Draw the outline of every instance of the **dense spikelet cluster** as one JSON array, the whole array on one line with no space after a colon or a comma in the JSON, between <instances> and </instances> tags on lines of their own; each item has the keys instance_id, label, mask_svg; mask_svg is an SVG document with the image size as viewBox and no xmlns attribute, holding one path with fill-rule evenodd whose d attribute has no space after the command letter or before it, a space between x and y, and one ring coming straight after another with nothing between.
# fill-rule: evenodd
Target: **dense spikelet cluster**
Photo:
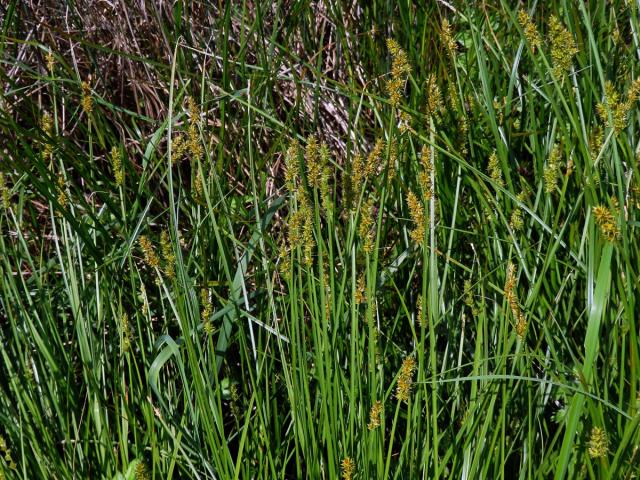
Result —
<instances>
[{"instance_id":1,"label":"dense spikelet cluster","mask_svg":"<svg viewBox=\"0 0 640 480\"><path fill-rule=\"evenodd\" d=\"M431 157L431 151L428 145L423 145L420 158L422 167L418 177L418 182L421 188L424 200L429 201L433 196L433 163Z\"/></svg>"},{"instance_id":2,"label":"dense spikelet cluster","mask_svg":"<svg viewBox=\"0 0 640 480\"><path fill-rule=\"evenodd\" d=\"M12 457L10 449L4 437L0 434L0 455L2 455L8 467L12 470L16 470L17 467Z\"/></svg>"},{"instance_id":3,"label":"dense spikelet cluster","mask_svg":"<svg viewBox=\"0 0 640 480\"><path fill-rule=\"evenodd\" d=\"M432 74L428 77L425 88L426 92L426 110L425 112L428 119L432 117L438 120L445 109L441 90L437 83L435 75Z\"/></svg>"},{"instance_id":4,"label":"dense spikelet cluster","mask_svg":"<svg viewBox=\"0 0 640 480\"><path fill-rule=\"evenodd\" d=\"M349 457L345 457L341 462L342 476L343 480L352 480L355 472L355 462Z\"/></svg>"},{"instance_id":5,"label":"dense spikelet cluster","mask_svg":"<svg viewBox=\"0 0 640 480\"><path fill-rule=\"evenodd\" d=\"M516 292L517 281L515 271L515 265L510 262L507 269L507 273L504 290L505 297L507 300L513 315L515 322L515 330L518 337L523 338L526 332L527 324L526 319L520 308Z\"/></svg>"},{"instance_id":6,"label":"dense spikelet cluster","mask_svg":"<svg viewBox=\"0 0 640 480\"><path fill-rule=\"evenodd\" d=\"M135 470L135 480L149 480L150 476L146 464L142 461L136 465Z\"/></svg>"},{"instance_id":7,"label":"dense spikelet cluster","mask_svg":"<svg viewBox=\"0 0 640 480\"><path fill-rule=\"evenodd\" d=\"M588 453L591 458L602 458L606 457L608 452L609 446L609 441L608 436L606 432L603 428L599 427L593 427L590 434L590 438L588 444Z\"/></svg>"},{"instance_id":8,"label":"dense spikelet cluster","mask_svg":"<svg viewBox=\"0 0 640 480\"><path fill-rule=\"evenodd\" d=\"M143 235L139 237L139 243L144 255L145 262L152 268L159 268L160 264L160 261L155 251L154 247L152 243L147 236Z\"/></svg>"},{"instance_id":9,"label":"dense spikelet cluster","mask_svg":"<svg viewBox=\"0 0 640 480\"><path fill-rule=\"evenodd\" d=\"M300 147L298 141L294 139L289 146L285 155L285 178L286 186L290 194L294 194L300 173L300 161L299 163Z\"/></svg>"},{"instance_id":10,"label":"dense spikelet cluster","mask_svg":"<svg viewBox=\"0 0 640 480\"><path fill-rule=\"evenodd\" d=\"M426 313L424 310L423 302L423 298L422 294L419 294L417 300L417 310L418 324L422 327L427 327L427 322Z\"/></svg>"},{"instance_id":11,"label":"dense spikelet cluster","mask_svg":"<svg viewBox=\"0 0 640 480\"><path fill-rule=\"evenodd\" d=\"M392 62L391 75L386 84L386 90L391 104L394 108L398 106L402 97L403 92L407 77L411 70L406 53L394 39L387 39L387 46L392 58Z\"/></svg>"},{"instance_id":12,"label":"dense spikelet cluster","mask_svg":"<svg viewBox=\"0 0 640 480\"><path fill-rule=\"evenodd\" d=\"M557 79L562 80L571 66L573 58L579 51L576 43L572 35L555 15L551 15L549 22L549 33L550 51L553 67L553 74Z\"/></svg>"},{"instance_id":13,"label":"dense spikelet cluster","mask_svg":"<svg viewBox=\"0 0 640 480\"><path fill-rule=\"evenodd\" d=\"M44 143L42 153L44 159L50 157L53 152L53 123L51 115L47 112L44 112L41 119L41 126L42 130L46 137Z\"/></svg>"},{"instance_id":14,"label":"dense spikelet cluster","mask_svg":"<svg viewBox=\"0 0 640 480\"><path fill-rule=\"evenodd\" d=\"M117 147L113 146L111 152L111 166L113 171L115 183L119 187L123 186L124 180L124 170L122 164L122 159L120 151Z\"/></svg>"},{"instance_id":15,"label":"dense spikelet cluster","mask_svg":"<svg viewBox=\"0 0 640 480\"><path fill-rule=\"evenodd\" d=\"M635 105L640 95L640 79L635 79L627 93L626 100L623 101L620 94L610 81L605 82L604 100L596 105L596 110L600 119L606 127L611 128L617 133L621 131L626 127L629 113Z\"/></svg>"},{"instance_id":16,"label":"dense spikelet cluster","mask_svg":"<svg viewBox=\"0 0 640 480\"><path fill-rule=\"evenodd\" d=\"M524 10L520 10L518 13L518 22L523 30L525 37L531 48L535 52L542 44L542 40L537 28L530 15Z\"/></svg>"},{"instance_id":17,"label":"dense spikelet cluster","mask_svg":"<svg viewBox=\"0 0 640 480\"><path fill-rule=\"evenodd\" d=\"M0 172L0 195L3 206L5 210L8 210L10 206L10 191L6 181L4 172Z\"/></svg>"},{"instance_id":18,"label":"dense spikelet cluster","mask_svg":"<svg viewBox=\"0 0 640 480\"><path fill-rule=\"evenodd\" d=\"M363 206L361 211L358 232L362 245L363 251L367 254L372 253L374 249L375 229L376 220L375 222L374 201L371 197Z\"/></svg>"},{"instance_id":19,"label":"dense spikelet cluster","mask_svg":"<svg viewBox=\"0 0 640 480\"><path fill-rule=\"evenodd\" d=\"M320 197L322 206L325 212L330 212L333 208L333 200L330 182L332 177L332 170L330 164L330 156L329 149L326 143L323 142L320 147L320 166L321 170L320 175Z\"/></svg>"},{"instance_id":20,"label":"dense spikelet cluster","mask_svg":"<svg viewBox=\"0 0 640 480\"><path fill-rule=\"evenodd\" d=\"M189 96L188 100L189 116L189 125L187 135L187 144L188 152L190 153L192 161L198 161L202 159L203 153L203 148L199 137L198 128L200 121L200 109L193 98Z\"/></svg>"},{"instance_id":21,"label":"dense spikelet cluster","mask_svg":"<svg viewBox=\"0 0 640 480\"><path fill-rule=\"evenodd\" d=\"M510 222L510 226L512 230L516 232L522 230L524 223L522 209L519 205L516 205L513 210L511 215ZM527 193L521 192L516 197L519 202L524 202Z\"/></svg>"},{"instance_id":22,"label":"dense spikelet cluster","mask_svg":"<svg viewBox=\"0 0 640 480\"><path fill-rule=\"evenodd\" d=\"M398 161L398 143L396 138L392 138L389 142L389 146L388 151L389 152L387 168L387 181L392 182L396 175L396 165Z\"/></svg>"},{"instance_id":23,"label":"dense spikelet cluster","mask_svg":"<svg viewBox=\"0 0 640 480\"><path fill-rule=\"evenodd\" d=\"M410 233L412 240L417 244L421 246L423 244L425 235L425 225L426 221L425 216L423 203L411 190L407 195L407 204L411 218L415 225L415 228Z\"/></svg>"},{"instance_id":24,"label":"dense spikelet cluster","mask_svg":"<svg viewBox=\"0 0 640 480\"><path fill-rule=\"evenodd\" d=\"M50 74L53 74L55 66L55 58L53 53L50 49L45 56L46 65L47 69Z\"/></svg>"},{"instance_id":25,"label":"dense spikelet cluster","mask_svg":"<svg viewBox=\"0 0 640 480\"><path fill-rule=\"evenodd\" d=\"M457 46L453 37L451 25L445 17L442 22L441 27L441 31L442 39L447 51L448 55L452 58L454 57L457 50Z\"/></svg>"},{"instance_id":26,"label":"dense spikelet cluster","mask_svg":"<svg viewBox=\"0 0 640 480\"><path fill-rule=\"evenodd\" d=\"M354 300L357 305L366 303L366 284L365 279L363 274L360 274L357 281L356 288L354 296Z\"/></svg>"},{"instance_id":27,"label":"dense spikelet cluster","mask_svg":"<svg viewBox=\"0 0 640 480\"><path fill-rule=\"evenodd\" d=\"M168 278L173 279L175 278L175 253L174 255L169 235L166 231L161 232L161 237L160 241L162 257L164 262L164 272Z\"/></svg>"},{"instance_id":28,"label":"dense spikelet cluster","mask_svg":"<svg viewBox=\"0 0 640 480\"><path fill-rule=\"evenodd\" d=\"M61 175L59 175L57 181L57 187L58 195L57 200L59 204L62 208L66 207L68 202L68 198L66 184L64 177Z\"/></svg>"},{"instance_id":29,"label":"dense spikelet cluster","mask_svg":"<svg viewBox=\"0 0 640 480\"><path fill-rule=\"evenodd\" d=\"M86 114L91 114L93 110L93 98L91 92L91 87L88 81L83 81L81 85L82 93L81 105L83 110Z\"/></svg>"},{"instance_id":30,"label":"dense spikelet cluster","mask_svg":"<svg viewBox=\"0 0 640 480\"><path fill-rule=\"evenodd\" d=\"M373 148L369 154L366 163L364 167L364 177L368 180L378 172L382 163L382 157L385 147L385 143L383 139L379 138L376 142Z\"/></svg>"},{"instance_id":31,"label":"dense spikelet cluster","mask_svg":"<svg viewBox=\"0 0 640 480\"><path fill-rule=\"evenodd\" d=\"M556 190L560 169L561 150L559 146L555 145L550 152L548 160L543 172L545 187L545 193L550 194Z\"/></svg>"},{"instance_id":32,"label":"dense spikelet cluster","mask_svg":"<svg viewBox=\"0 0 640 480\"><path fill-rule=\"evenodd\" d=\"M381 426L381 416L384 411L384 407L381 401L375 401L370 410L368 429L371 431Z\"/></svg>"},{"instance_id":33,"label":"dense spikelet cluster","mask_svg":"<svg viewBox=\"0 0 640 480\"><path fill-rule=\"evenodd\" d=\"M213 311L213 307L210 299L210 295L207 289L203 288L200 292L201 318L202 323L204 332L208 335L214 334L214 329L213 324L211 321L211 316Z\"/></svg>"},{"instance_id":34,"label":"dense spikelet cluster","mask_svg":"<svg viewBox=\"0 0 640 480\"><path fill-rule=\"evenodd\" d=\"M416 367L416 363L414 357L406 357L403 361L398 380L395 396L400 401L408 402L411 394L413 382L413 377Z\"/></svg>"},{"instance_id":35,"label":"dense spikelet cluster","mask_svg":"<svg viewBox=\"0 0 640 480\"><path fill-rule=\"evenodd\" d=\"M501 187L504 187L504 182L502 174L502 170L495 150L491 155L489 159L488 166L488 172L490 177L495 184Z\"/></svg>"},{"instance_id":36,"label":"dense spikelet cluster","mask_svg":"<svg viewBox=\"0 0 640 480\"><path fill-rule=\"evenodd\" d=\"M620 230L616 216L611 209L601 205L593 207L593 213L597 225L599 226L601 233L606 240L610 242L614 242L620 238Z\"/></svg>"},{"instance_id":37,"label":"dense spikelet cluster","mask_svg":"<svg viewBox=\"0 0 640 480\"><path fill-rule=\"evenodd\" d=\"M124 352L128 351L131 345L133 338L133 331L131 326L129 320L127 313L123 313L119 320L119 324L121 336L121 340L122 350Z\"/></svg>"},{"instance_id":38,"label":"dense spikelet cluster","mask_svg":"<svg viewBox=\"0 0 640 480\"><path fill-rule=\"evenodd\" d=\"M322 167L320 152L320 146L315 136L311 135L307 140L307 143L305 151L305 158L304 156L307 172L307 178L309 185L313 188L320 187Z\"/></svg>"}]
</instances>

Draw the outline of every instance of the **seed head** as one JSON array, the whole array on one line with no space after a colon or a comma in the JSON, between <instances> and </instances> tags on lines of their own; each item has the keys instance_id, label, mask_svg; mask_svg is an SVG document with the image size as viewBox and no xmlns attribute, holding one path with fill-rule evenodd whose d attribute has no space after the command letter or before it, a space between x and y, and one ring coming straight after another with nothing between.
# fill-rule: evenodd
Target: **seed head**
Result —
<instances>
[{"instance_id":1,"label":"seed head","mask_svg":"<svg viewBox=\"0 0 640 480\"><path fill-rule=\"evenodd\" d=\"M435 75L431 74L427 79L426 88L427 99L426 104L426 114L427 118L433 117L437 121L445 109L440 88L437 83Z\"/></svg>"},{"instance_id":2,"label":"seed head","mask_svg":"<svg viewBox=\"0 0 640 480\"><path fill-rule=\"evenodd\" d=\"M366 285L365 281L364 274L360 274L359 279L358 277L355 293L354 300L357 305L366 303Z\"/></svg>"},{"instance_id":3,"label":"seed head","mask_svg":"<svg viewBox=\"0 0 640 480\"><path fill-rule=\"evenodd\" d=\"M399 105L403 92L407 77L411 70L406 53L394 39L387 39L387 47L392 57L391 77L387 80L386 87L387 93L389 96L390 102L393 107L397 107Z\"/></svg>"},{"instance_id":4,"label":"seed head","mask_svg":"<svg viewBox=\"0 0 640 480\"><path fill-rule=\"evenodd\" d=\"M524 31L524 35L532 50L535 53L536 50L541 47L542 41L539 33L535 24L532 20L531 16L524 10L520 10L518 13L518 22L523 30Z\"/></svg>"},{"instance_id":5,"label":"seed head","mask_svg":"<svg viewBox=\"0 0 640 480\"><path fill-rule=\"evenodd\" d=\"M592 208L596 223L599 226L601 233L607 241L614 242L620 238L620 230L616 216L611 209L601 205L599 205Z\"/></svg>"},{"instance_id":6,"label":"seed head","mask_svg":"<svg viewBox=\"0 0 640 480\"><path fill-rule=\"evenodd\" d=\"M374 248L375 233L374 228L376 223L374 209L374 202L372 197L363 205L360 215L360 222L358 231L363 247L363 251L368 254L372 253Z\"/></svg>"},{"instance_id":7,"label":"seed head","mask_svg":"<svg viewBox=\"0 0 640 480\"><path fill-rule=\"evenodd\" d=\"M413 192L409 191L407 195L407 203L410 215L416 227L411 231L410 235L413 241L420 246L423 244L425 235L425 225L426 221L425 217L423 204Z\"/></svg>"},{"instance_id":8,"label":"seed head","mask_svg":"<svg viewBox=\"0 0 640 480\"><path fill-rule=\"evenodd\" d=\"M53 74L55 66L55 59L52 51L50 50L49 50L46 55L45 59L46 59L47 70L52 74Z\"/></svg>"},{"instance_id":9,"label":"seed head","mask_svg":"<svg viewBox=\"0 0 640 480\"><path fill-rule=\"evenodd\" d=\"M445 45L448 54L452 59L455 55L457 48L452 32L451 25L446 18L442 21L441 28L442 39Z\"/></svg>"},{"instance_id":10,"label":"seed head","mask_svg":"<svg viewBox=\"0 0 640 480\"><path fill-rule=\"evenodd\" d=\"M588 453L591 458L603 458L607 456L609 443L608 436L606 432L603 428L597 427L593 427L591 431L590 438L588 445Z\"/></svg>"},{"instance_id":11,"label":"seed head","mask_svg":"<svg viewBox=\"0 0 640 480\"><path fill-rule=\"evenodd\" d=\"M0 172L0 194L2 201L3 206L5 210L8 210L10 206L10 195L11 195L9 187L7 185L5 177L4 172Z\"/></svg>"},{"instance_id":12,"label":"seed head","mask_svg":"<svg viewBox=\"0 0 640 480\"><path fill-rule=\"evenodd\" d=\"M82 91L82 97L81 104L83 111L87 114L91 114L93 110L93 100L91 92L91 87L88 81L83 81L81 85Z\"/></svg>"},{"instance_id":13,"label":"seed head","mask_svg":"<svg viewBox=\"0 0 640 480\"><path fill-rule=\"evenodd\" d=\"M384 407L381 401L376 401L372 406L370 411L370 415L369 419L368 428L370 431L378 428L381 424L381 415L384 411Z\"/></svg>"},{"instance_id":14,"label":"seed head","mask_svg":"<svg viewBox=\"0 0 640 480\"><path fill-rule=\"evenodd\" d=\"M349 457L345 457L341 462L342 476L343 480L352 480L355 469L355 464L353 460Z\"/></svg>"},{"instance_id":15,"label":"seed head","mask_svg":"<svg viewBox=\"0 0 640 480\"><path fill-rule=\"evenodd\" d=\"M120 150L114 146L111 151L111 163L112 169L114 173L114 179L117 186L120 187L124 184L124 170L122 164L122 160Z\"/></svg>"},{"instance_id":16,"label":"seed head","mask_svg":"<svg viewBox=\"0 0 640 480\"><path fill-rule=\"evenodd\" d=\"M139 237L139 243L144 255L145 261L150 267L154 268L159 268L160 262L152 243L147 236L143 235Z\"/></svg>"},{"instance_id":17,"label":"seed head","mask_svg":"<svg viewBox=\"0 0 640 480\"><path fill-rule=\"evenodd\" d=\"M551 15L549 22L550 29L549 38L551 46L551 55L553 67L553 74L557 79L562 80L566 74L570 67L574 56L579 52L577 45L572 35L555 15Z\"/></svg>"},{"instance_id":18,"label":"seed head","mask_svg":"<svg viewBox=\"0 0 640 480\"><path fill-rule=\"evenodd\" d=\"M502 176L502 170L497 157L496 150L491 155L489 159L488 168L489 175L496 185L503 187L504 183Z\"/></svg>"},{"instance_id":19,"label":"seed head","mask_svg":"<svg viewBox=\"0 0 640 480\"><path fill-rule=\"evenodd\" d=\"M416 368L416 363L414 357L406 357L403 361L398 380L395 396L400 401L408 402L411 394L413 379L413 375Z\"/></svg>"}]
</instances>

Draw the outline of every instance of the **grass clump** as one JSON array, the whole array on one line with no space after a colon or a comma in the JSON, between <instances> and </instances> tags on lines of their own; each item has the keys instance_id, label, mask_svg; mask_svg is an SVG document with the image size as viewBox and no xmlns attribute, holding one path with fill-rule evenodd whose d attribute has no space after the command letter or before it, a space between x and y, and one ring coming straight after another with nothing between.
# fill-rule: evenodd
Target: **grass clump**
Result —
<instances>
[{"instance_id":1,"label":"grass clump","mask_svg":"<svg viewBox=\"0 0 640 480\"><path fill-rule=\"evenodd\" d=\"M343 2L225 2L206 5L181 0L152 7L123 1L84 11L73 2L10 2L2 11L0 121L0 478L331 478L633 478L640 466L640 364L638 322L640 166L638 127L638 11L627 2L539 2L530 6L471 2L371 2L351 6Z\"/></svg>"}]
</instances>

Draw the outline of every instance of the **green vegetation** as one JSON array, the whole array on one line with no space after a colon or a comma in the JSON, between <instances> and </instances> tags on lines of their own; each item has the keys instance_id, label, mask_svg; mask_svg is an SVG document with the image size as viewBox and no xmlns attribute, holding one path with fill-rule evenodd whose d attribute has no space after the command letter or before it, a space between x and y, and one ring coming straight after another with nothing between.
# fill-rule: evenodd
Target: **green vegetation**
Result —
<instances>
[{"instance_id":1,"label":"green vegetation","mask_svg":"<svg viewBox=\"0 0 640 480\"><path fill-rule=\"evenodd\" d=\"M0 478L196 479L549 478L632 479L640 469L640 376L638 288L640 283L639 16L636 2L395 2L389 1L159 2L47 2L12 0L0 9L1 100L0 307Z\"/></svg>"}]
</instances>

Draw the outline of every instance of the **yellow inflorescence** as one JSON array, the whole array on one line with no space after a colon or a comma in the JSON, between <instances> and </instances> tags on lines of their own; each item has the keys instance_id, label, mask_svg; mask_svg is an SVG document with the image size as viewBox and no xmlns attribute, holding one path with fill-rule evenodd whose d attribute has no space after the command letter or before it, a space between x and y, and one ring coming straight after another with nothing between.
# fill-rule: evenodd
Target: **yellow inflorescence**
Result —
<instances>
[{"instance_id":1,"label":"yellow inflorescence","mask_svg":"<svg viewBox=\"0 0 640 480\"><path fill-rule=\"evenodd\" d=\"M209 291L203 288L200 292L201 315L201 319L203 324L203 329L206 334L210 335L214 332L214 328L211 320L211 316L213 311L213 307L210 298Z\"/></svg>"},{"instance_id":2,"label":"yellow inflorescence","mask_svg":"<svg viewBox=\"0 0 640 480\"><path fill-rule=\"evenodd\" d=\"M161 235L160 246L161 244L161 251L165 266L164 271L168 278L173 279L175 278L175 257L168 233L164 230Z\"/></svg>"},{"instance_id":3,"label":"yellow inflorescence","mask_svg":"<svg viewBox=\"0 0 640 480\"><path fill-rule=\"evenodd\" d=\"M413 383L413 377L416 367L416 363L414 357L406 357L403 361L401 368L396 390L395 397L400 401L408 402L410 397Z\"/></svg>"},{"instance_id":4,"label":"yellow inflorescence","mask_svg":"<svg viewBox=\"0 0 640 480\"><path fill-rule=\"evenodd\" d=\"M375 222L374 203L373 198L370 198L363 206L360 215L360 222L358 232L360 238L362 242L363 250L365 253L369 254L373 252L374 248L375 233L374 228L376 221Z\"/></svg>"},{"instance_id":5,"label":"yellow inflorescence","mask_svg":"<svg viewBox=\"0 0 640 480\"><path fill-rule=\"evenodd\" d=\"M410 215L415 225L415 227L410 233L412 240L419 245L423 245L425 234L425 223L426 223L423 204L413 192L409 191L407 198L407 202Z\"/></svg>"},{"instance_id":6,"label":"yellow inflorescence","mask_svg":"<svg viewBox=\"0 0 640 480\"><path fill-rule=\"evenodd\" d=\"M504 181L502 175L502 170L500 166L496 152L494 151L491 155L489 159L488 168L489 175L495 184L501 187L505 186L504 185Z\"/></svg>"},{"instance_id":7,"label":"yellow inflorescence","mask_svg":"<svg viewBox=\"0 0 640 480\"><path fill-rule=\"evenodd\" d=\"M120 150L114 146L111 151L111 164L114 174L114 178L115 182L118 187L122 186L124 182L124 170L122 164L122 160Z\"/></svg>"},{"instance_id":8,"label":"yellow inflorescence","mask_svg":"<svg viewBox=\"0 0 640 480\"><path fill-rule=\"evenodd\" d=\"M515 326L516 333L520 338L524 338L525 332L526 334L527 323L526 319L520 308L516 292L515 291L517 284L515 272L515 264L509 263L507 270L507 275L504 290L505 297L508 302L516 323Z\"/></svg>"},{"instance_id":9,"label":"yellow inflorescence","mask_svg":"<svg viewBox=\"0 0 640 480\"><path fill-rule=\"evenodd\" d=\"M91 93L91 89L90 85L88 81L83 81L81 85L82 91L82 97L81 104L83 111L87 114L92 113L93 109L93 99Z\"/></svg>"},{"instance_id":10,"label":"yellow inflorescence","mask_svg":"<svg viewBox=\"0 0 640 480\"><path fill-rule=\"evenodd\" d=\"M139 243L144 255L145 261L150 267L155 268L159 268L160 262L152 243L148 238L149 237L142 235L139 239Z\"/></svg>"},{"instance_id":11,"label":"yellow inflorescence","mask_svg":"<svg viewBox=\"0 0 640 480\"><path fill-rule=\"evenodd\" d=\"M445 110L441 90L436 81L436 77L433 74L428 77L426 85L427 102L426 103L426 115L428 118L432 117L437 120Z\"/></svg>"},{"instance_id":12,"label":"yellow inflorescence","mask_svg":"<svg viewBox=\"0 0 640 480\"><path fill-rule=\"evenodd\" d=\"M433 163L431 157L431 152L428 145L424 145L421 151L421 163L422 169L419 174L418 181L422 191L425 201L431 200L433 193Z\"/></svg>"},{"instance_id":13,"label":"yellow inflorescence","mask_svg":"<svg viewBox=\"0 0 640 480\"><path fill-rule=\"evenodd\" d=\"M356 304L364 304L366 301L366 286L365 279L363 274L361 274L358 279L354 296L354 300Z\"/></svg>"},{"instance_id":14,"label":"yellow inflorescence","mask_svg":"<svg viewBox=\"0 0 640 480\"><path fill-rule=\"evenodd\" d=\"M591 431L590 438L588 445L588 453L591 458L602 458L607 456L609 444L608 436L606 432L603 428L597 427L593 427Z\"/></svg>"},{"instance_id":15,"label":"yellow inflorescence","mask_svg":"<svg viewBox=\"0 0 640 480\"><path fill-rule=\"evenodd\" d=\"M58 195L57 200L61 207L65 208L68 202L68 198L66 190L66 184L63 176L61 175L58 177L57 184Z\"/></svg>"},{"instance_id":16,"label":"yellow inflorescence","mask_svg":"<svg viewBox=\"0 0 640 480\"><path fill-rule=\"evenodd\" d=\"M523 217L522 210L520 206L516 205L513 210L511 215L510 222L510 226L515 232L520 231L524 226L524 222ZM522 192L517 195L518 201L523 202L525 199L526 193Z\"/></svg>"},{"instance_id":17,"label":"yellow inflorescence","mask_svg":"<svg viewBox=\"0 0 640 480\"><path fill-rule=\"evenodd\" d=\"M456 54L457 48L452 32L451 25L447 19L443 19L441 26L442 38L447 50L447 53L452 57Z\"/></svg>"},{"instance_id":18,"label":"yellow inflorescence","mask_svg":"<svg viewBox=\"0 0 640 480\"><path fill-rule=\"evenodd\" d=\"M601 205L593 207L593 211L596 223L599 227L602 234L608 242L614 242L620 238L620 229L616 217L611 209Z\"/></svg>"},{"instance_id":19,"label":"yellow inflorescence","mask_svg":"<svg viewBox=\"0 0 640 480\"><path fill-rule=\"evenodd\" d=\"M518 13L518 22L523 30L524 31L524 35L531 48L535 52L542 44L542 40L534 22L532 20L531 16L524 10L520 10Z\"/></svg>"},{"instance_id":20,"label":"yellow inflorescence","mask_svg":"<svg viewBox=\"0 0 640 480\"><path fill-rule=\"evenodd\" d=\"M399 105L403 92L407 77L411 70L406 53L394 39L387 39L387 47L392 57L391 78L387 81L386 88L392 106L396 107Z\"/></svg>"},{"instance_id":21,"label":"yellow inflorescence","mask_svg":"<svg viewBox=\"0 0 640 480\"><path fill-rule=\"evenodd\" d=\"M55 66L55 59L52 51L49 50L46 55L45 57L47 68L48 71L52 74L53 74Z\"/></svg>"},{"instance_id":22,"label":"yellow inflorescence","mask_svg":"<svg viewBox=\"0 0 640 480\"><path fill-rule=\"evenodd\" d=\"M640 96L640 79L636 79L632 84L627 93L627 99L623 101L620 94L610 81L605 82L604 101L596 105L596 110L600 119L607 127L611 127L617 134L626 127L629 113L634 107Z\"/></svg>"},{"instance_id":23,"label":"yellow inflorescence","mask_svg":"<svg viewBox=\"0 0 640 480\"><path fill-rule=\"evenodd\" d=\"M544 171L545 193L550 194L556 190L560 168L560 162L561 154L559 146L555 145L552 149L546 166Z\"/></svg>"},{"instance_id":24,"label":"yellow inflorescence","mask_svg":"<svg viewBox=\"0 0 640 480\"><path fill-rule=\"evenodd\" d=\"M10 205L10 191L7 185L4 173L0 171L0 194L2 201L3 206L5 210L9 209Z\"/></svg>"},{"instance_id":25,"label":"yellow inflorescence","mask_svg":"<svg viewBox=\"0 0 640 480\"><path fill-rule=\"evenodd\" d=\"M311 187L320 187L322 168L320 154L320 146L315 136L311 136L307 139L307 143L305 151L305 160L307 171L307 178L308 182Z\"/></svg>"},{"instance_id":26,"label":"yellow inflorescence","mask_svg":"<svg viewBox=\"0 0 640 480\"><path fill-rule=\"evenodd\" d=\"M47 111L42 115L41 122L41 126L42 130L46 137L42 152L44 158L50 157L53 152L53 143L52 139L53 135L53 123L51 115Z\"/></svg>"},{"instance_id":27,"label":"yellow inflorescence","mask_svg":"<svg viewBox=\"0 0 640 480\"><path fill-rule=\"evenodd\" d=\"M369 181L373 175L377 174L382 164L382 157L384 150L385 144L384 140L380 138L376 142L372 150L368 156L366 163L364 166L364 177Z\"/></svg>"},{"instance_id":28,"label":"yellow inflorescence","mask_svg":"<svg viewBox=\"0 0 640 480\"><path fill-rule=\"evenodd\" d=\"M355 472L355 463L350 457L346 457L342 460L341 464L342 476L343 480L352 480L353 476Z\"/></svg>"},{"instance_id":29,"label":"yellow inflorescence","mask_svg":"<svg viewBox=\"0 0 640 480\"><path fill-rule=\"evenodd\" d=\"M576 43L572 35L555 15L551 15L549 23L550 30L549 37L554 76L558 79L562 80L571 66L573 58L579 51Z\"/></svg>"},{"instance_id":30,"label":"yellow inflorescence","mask_svg":"<svg viewBox=\"0 0 640 480\"><path fill-rule=\"evenodd\" d=\"M381 416L384 411L384 407L381 401L376 401L372 406L370 412L368 427L370 431L378 428L381 424Z\"/></svg>"}]
</instances>

